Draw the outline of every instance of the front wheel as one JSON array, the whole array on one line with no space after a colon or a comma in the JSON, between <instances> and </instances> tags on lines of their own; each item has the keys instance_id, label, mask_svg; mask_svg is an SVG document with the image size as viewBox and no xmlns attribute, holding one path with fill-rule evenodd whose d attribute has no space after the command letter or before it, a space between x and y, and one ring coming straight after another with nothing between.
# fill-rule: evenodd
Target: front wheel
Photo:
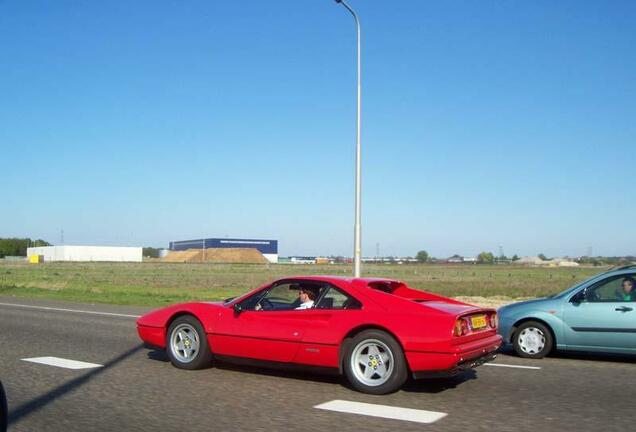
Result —
<instances>
[{"instance_id":1,"label":"front wheel","mask_svg":"<svg viewBox=\"0 0 636 432\"><path fill-rule=\"evenodd\" d=\"M366 393L379 395L394 392L401 388L408 376L408 372L403 352L398 342L388 334L379 330L367 330L358 334L348 343L344 361L344 372L349 382L356 390Z\"/></svg>"},{"instance_id":2,"label":"front wheel","mask_svg":"<svg viewBox=\"0 0 636 432\"><path fill-rule=\"evenodd\" d=\"M166 338L166 350L169 358L173 365L178 368L191 370L204 368L210 364L212 356L207 340L206 335L200 322L194 317L190 315L185 315L175 319L169 327Z\"/></svg>"},{"instance_id":3,"label":"front wheel","mask_svg":"<svg viewBox=\"0 0 636 432\"><path fill-rule=\"evenodd\" d=\"M515 351L520 357L538 359L545 357L553 349L553 339L550 330L542 323L533 321L529 321L520 325L516 330L513 337L513 343Z\"/></svg>"}]
</instances>

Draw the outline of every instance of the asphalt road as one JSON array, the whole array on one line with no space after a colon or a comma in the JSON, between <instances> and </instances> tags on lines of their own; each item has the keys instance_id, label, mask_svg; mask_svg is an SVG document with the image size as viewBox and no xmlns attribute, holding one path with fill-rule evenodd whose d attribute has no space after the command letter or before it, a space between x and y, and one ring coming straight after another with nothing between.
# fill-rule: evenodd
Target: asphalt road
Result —
<instances>
[{"instance_id":1,"label":"asphalt road","mask_svg":"<svg viewBox=\"0 0 636 432\"><path fill-rule=\"evenodd\" d=\"M137 431L171 430L190 431L273 431L288 430L321 431L329 430L365 432L393 430L468 431L627 431L636 429L636 359L627 357L557 356L533 362L502 353L495 364L540 367L536 369L485 366L456 379L410 382L399 392L385 396L363 395L347 388L339 378L302 373L280 372L224 365L194 372L179 370L171 366L163 353L143 348L136 334L134 316L143 313L145 309L74 304L0 297L0 377L8 395L10 416L9 431ZM429 424L316 409L315 406L333 400L361 402L445 413L446 417ZM76 370L30 362L23 359L49 356L97 364L103 367ZM73 310L102 312L129 316L78 313ZM14 306L8 304L31 305L35 308Z\"/></svg>"}]
</instances>

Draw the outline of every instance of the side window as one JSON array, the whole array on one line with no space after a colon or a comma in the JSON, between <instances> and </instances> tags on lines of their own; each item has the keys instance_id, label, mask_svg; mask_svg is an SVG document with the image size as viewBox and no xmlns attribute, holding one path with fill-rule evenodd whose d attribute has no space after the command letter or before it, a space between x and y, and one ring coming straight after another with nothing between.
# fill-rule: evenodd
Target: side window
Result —
<instances>
[{"instance_id":1,"label":"side window","mask_svg":"<svg viewBox=\"0 0 636 432\"><path fill-rule=\"evenodd\" d=\"M629 302L636 301L636 293L634 290L634 275L621 275L621 276L605 279L589 289L586 294L586 300L590 302Z\"/></svg>"},{"instance_id":2,"label":"side window","mask_svg":"<svg viewBox=\"0 0 636 432\"><path fill-rule=\"evenodd\" d=\"M311 309L316 299L320 298L321 293L328 288L322 283L310 281L290 281L277 284L248 298L241 303L242 310L267 311L274 311ZM308 306L302 307L304 301Z\"/></svg>"},{"instance_id":3,"label":"side window","mask_svg":"<svg viewBox=\"0 0 636 432\"><path fill-rule=\"evenodd\" d=\"M292 284L286 283L274 286L265 296L265 298L274 304L278 306L274 309L291 309L293 305L297 302L298 296L298 289Z\"/></svg>"},{"instance_id":4,"label":"side window","mask_svg":"<svg viewBox=\"0 0 636 432\"><path fill-rule=\"evenodd\" d=\"M294 284L290 283L283 283L271 287L263 292L258 293L243 301L242 306L244 310L289 310L293 309L299 304L298 297L298 290Z\"/></svg>"},{"instance_id":5,"label":"side window","mask_svg":"<svg viewBox=\"0 0 636 432\"><path fill-rule=\"evenodd\" d=\"M241 308L244 310L254 310L256 306L263 297L267 294L268 290L269 289L266 289L263 291L258 292L243 300L240 304Z\"/></svg>"},{"instance_id":6,"label":"side window","mask_svg":"<svg viewBox=\"0 0 636 432\"><path fill-rule=\"evenodd\" d=\"M324 295L321 299L316 307L318 309L360 309L362 305L356 300L337 289L333 287L329 287L328 291Z\"/></svg>"}]
</instances>

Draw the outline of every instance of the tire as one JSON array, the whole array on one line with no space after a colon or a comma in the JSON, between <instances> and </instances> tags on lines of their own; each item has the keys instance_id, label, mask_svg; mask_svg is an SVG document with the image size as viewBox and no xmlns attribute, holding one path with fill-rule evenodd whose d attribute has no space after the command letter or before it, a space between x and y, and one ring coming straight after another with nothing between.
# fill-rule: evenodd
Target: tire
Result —
<instances>
[{"instance_id":1,"label":"tire","mask_svg":"<svg viewBox=\"0 0 636 432\"><path fill-rule=\"evenodd\" d=\"M406 381L408 376L408 370L401 346L395 339L384 331L376 330L365 330L349 340L344 346L346 351L344 357L344 372L347 379L353 388L364 393L380 395L398 391Z\"/></svg>"},{"instance_id":2,"label":"tire","mask_svg":"<svg viewBox=\"0 0 636 432\"><path fill-rule=\"evenodd\" d=\"M209 366L212 359L212 354L207 339L206 335L200 322L194 316L188 315L177 317L170 325L166 337L166 352L172 364L177 368L191 370L201 369Z\"/></svg>"},{"instance_id":3,"label":"tire","mask_svg":"<svg viewBox=\"0 0 636 432\"><path fill-rule=\"evenodd\" d=\"M544 357L552 351L554 343L551 330L545 325L539 322L533 321L528 321L520 325L515 331L513 337L513 343L516 353L521 357L526 358L539 359Z\"/></svg>"},{"instance_id":4,"label":"tire","mask_svg":"<svg viewBox=\"0 0 636 432\"><path fill-rule=\"evenodd\" d=\"M0 383L0 432L6 432L8 424L8 405L6 395L1 381Z\"/></svg>"}]
</instances>

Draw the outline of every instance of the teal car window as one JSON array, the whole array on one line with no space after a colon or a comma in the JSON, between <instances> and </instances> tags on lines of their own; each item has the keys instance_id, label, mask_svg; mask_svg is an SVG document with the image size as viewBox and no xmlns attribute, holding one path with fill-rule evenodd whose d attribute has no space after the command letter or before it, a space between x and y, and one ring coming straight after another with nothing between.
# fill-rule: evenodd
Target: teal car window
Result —
<instances>
[{"instance_id":1,"label":"teal car window","mask_svg":"<svg viewBox=\"0 0 636 432\"><path fill-rule=\"evenodd\" d=\"M634 278L636 274L629 274L610 277L599 282L586 291L586 300L589 302L632 302L636 301L636 286L634 286Z\"/></svg>"}]
</instances>

